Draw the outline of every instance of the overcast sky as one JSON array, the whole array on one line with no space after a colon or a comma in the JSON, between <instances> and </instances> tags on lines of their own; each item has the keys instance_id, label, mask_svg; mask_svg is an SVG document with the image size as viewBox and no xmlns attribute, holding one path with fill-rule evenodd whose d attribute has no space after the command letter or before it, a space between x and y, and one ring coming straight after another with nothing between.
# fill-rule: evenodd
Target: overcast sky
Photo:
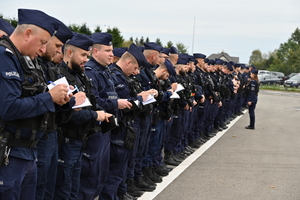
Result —
<instances>
[{"instance_id":1,"label":"overcast sky","mask_svg":"<svg viewBox=\"0 0 300 200\"><path fill-rule=\"evenodd\" d=\"M187 0L183 1L169 0L151 0L147 1L139 0L49 0L41 0L37 1L31 0L9 0L1 4L0 12L3 16L8 18L17 17L17 9L22 8L39 9L56 18L62 21L67 25L71 23L80 24L85 23L93 31L98 24L103 32L108 27L118 27L123 37L128 40L131 36L134 38L143 36L144 38L149 37L150 41L154 41L159 37L164 45L170 40L174 44L181 42L188 47L188 53L203 53L208 56L214 53L219 53L223 51L232 56L239 57L241 63L248 63L252 51L259 48L263 54L274 50L279 47L280 43L285 43L298 26L300 29L300 0L209 0L205 1L201 0Z\"/></svg>"}]
</instances>

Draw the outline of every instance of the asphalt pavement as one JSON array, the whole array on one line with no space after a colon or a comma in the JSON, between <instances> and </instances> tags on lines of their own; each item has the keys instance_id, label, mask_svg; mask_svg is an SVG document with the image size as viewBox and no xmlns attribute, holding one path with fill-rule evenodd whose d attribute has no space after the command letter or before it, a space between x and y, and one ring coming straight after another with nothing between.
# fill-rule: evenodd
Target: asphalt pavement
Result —
<instances>
[{"instance_id":1,"label":"asphalt pavement","mask_svg":"<svg viewBox=\"0 0 300 200\"><path fill-rule=\"evenodd\" d=\"M139 199L144 200L152 199L159 200L272 200L300 200L300 108L300 93L266 91L262 90L259 94L259 99L256 110L256 125L255 130L246 130L245 126L249 125L249 117L248 112L236 119L229 129L220 133L209 142L198 149L195 153L194 158L187 161L174 169L168 177L165 177L163 182L159 184L151 197L150 193L146 193Z\"/></svg>"}]
</instances>

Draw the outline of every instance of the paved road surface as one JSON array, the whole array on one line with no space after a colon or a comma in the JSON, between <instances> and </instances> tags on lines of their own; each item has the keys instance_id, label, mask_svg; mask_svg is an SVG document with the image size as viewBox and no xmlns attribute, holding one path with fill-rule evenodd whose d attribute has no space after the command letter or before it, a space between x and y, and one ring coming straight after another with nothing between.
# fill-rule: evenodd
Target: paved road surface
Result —
<instances>
[{"instance_id":1,"label":"paved road surface","mask_svg":"<svg viewBox=\"0 0 300 200\"><path fill-rule=\"evenodd\" d=\"M264 91L260 91L259 96L259 100L256 111L256 117L257 121L255 130L247 130L244 128L249 122L249 117L247 112L209 148L184 171L154 198L156 200L266 200L300 200L300 94L294 93ZM145 194L139 199L152 199ZM163 187L163 182L157 187Z\"/></svg>"}]
</instances>

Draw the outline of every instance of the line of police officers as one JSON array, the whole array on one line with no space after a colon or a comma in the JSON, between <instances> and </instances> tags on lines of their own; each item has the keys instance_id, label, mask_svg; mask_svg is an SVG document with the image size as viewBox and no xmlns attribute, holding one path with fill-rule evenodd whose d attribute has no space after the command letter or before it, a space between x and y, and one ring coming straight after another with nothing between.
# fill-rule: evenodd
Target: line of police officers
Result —
<instances>
[{"instance_id":1,"label":"line of police officers","mask_svg":"<svg viewBox=\"0 0 300 200\"><path fill-rule=\"evenodd\" d=\"M176 47L164 48L153 42L146 43L141 48L132 43L129 48L113 48L111 33L95 33L89 36L71 32L62 22L38 10L18 9L18 25L16 29L2 19L0 23L0 66L1 75L0 84L0 122L1 126L0 139L0 199L96 199L135 199L147 191L153 191L158 183L176 166L219 131L227 128L227 124L238 115L242 114L242 110L246 105L245 98L248 92L249 70L245 65L219 60L208 60L204 54L196 53L192 56L187 54L178 54ZM65 76L70 85L52 83ZM88 99L92 106L80 107ZM105 122L114 128L105 131ZM152 97L156 101L151 103L144 103ZM47 89L47 84L55 85L51 90ZM183 85L183 90L177 91Z\"/></svg>"}]
</instances>

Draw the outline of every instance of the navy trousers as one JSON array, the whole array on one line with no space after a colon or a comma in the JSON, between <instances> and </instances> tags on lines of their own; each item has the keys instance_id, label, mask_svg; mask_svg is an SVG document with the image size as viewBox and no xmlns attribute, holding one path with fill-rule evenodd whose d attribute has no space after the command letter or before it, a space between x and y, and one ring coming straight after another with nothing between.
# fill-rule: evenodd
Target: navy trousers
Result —
<instances>
[{"instance_id":1,"label":"navy trousers","mask_svg":"<svg viewBox=\"0 0 300 200\"><path fill-rule=\"evenodd\" d=\"M36 200L52 200L54 195L56 179L57 167L58 154L57 139L57 131L50 133L47 134L47 138L41 138L38 143L37 146L38 157L37 160L37 179L36 196Z\"/></svg>"}]
</instances>

